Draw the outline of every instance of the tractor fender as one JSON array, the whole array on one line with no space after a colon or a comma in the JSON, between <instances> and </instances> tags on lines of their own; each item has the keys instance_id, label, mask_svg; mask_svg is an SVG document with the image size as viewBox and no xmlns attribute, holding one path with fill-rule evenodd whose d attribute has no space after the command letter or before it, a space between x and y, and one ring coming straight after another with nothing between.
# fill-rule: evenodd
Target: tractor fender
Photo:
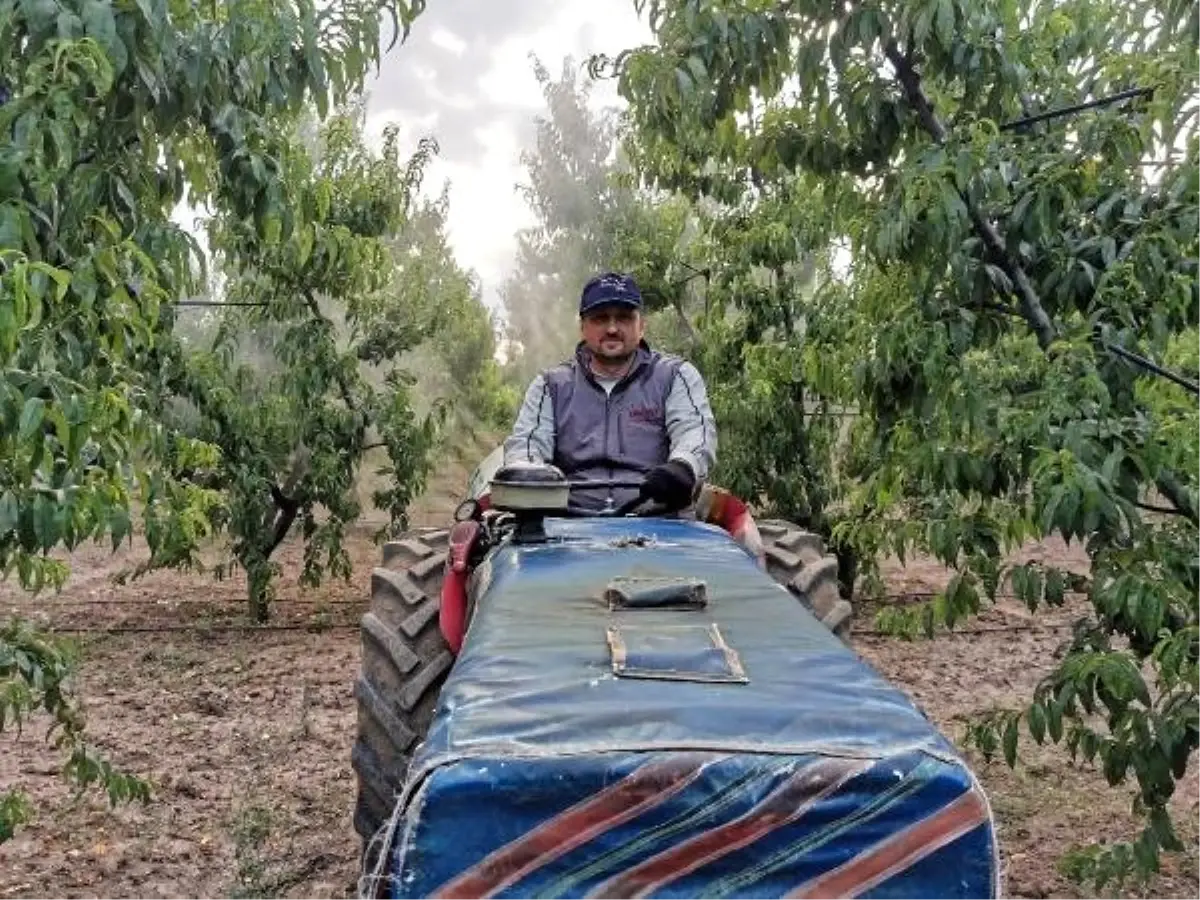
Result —
<instances>
[{"instance_id":1,"label":"tractor fender","mask_svg":"<svg viewBox=\"0 0 1200 900\"><path fill-rule=\"evenodd\" d=\"M766 568L765 546L754 519L746 503L726 489L705 484L697 503L696 509L699 520L721 527L757 560L761 568Z\"/></svg>"},{"instance_id":2,"label":"tractor fender","mask_svg":"<svg viewBox=\"0 0 1200 900\"><path fill-rule=\"evenodd\" d=\"M470 573L468 563L472 550L482 534L481 524L473 520L457 522L450 530L448 551L439 612L439 627L451 652L457 655L461 648L467 624L468 595L467 590Z\"/></svg>"}]
</instances>

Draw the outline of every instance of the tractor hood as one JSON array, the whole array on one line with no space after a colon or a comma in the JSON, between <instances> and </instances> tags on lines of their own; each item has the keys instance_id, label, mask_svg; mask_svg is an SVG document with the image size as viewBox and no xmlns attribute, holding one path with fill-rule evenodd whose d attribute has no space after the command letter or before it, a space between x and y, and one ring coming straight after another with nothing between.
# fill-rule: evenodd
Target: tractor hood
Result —
<instances>
[{"instance_id":1,"label":"tractor hood","mask_svg":"<svg viewBox=\"0 0 1200 900\"><path fill-rule=\"evenodd\" d=\"M722 530L694 522L648 519L550 519L545 543L499 548L479 573L476 611L427 740L415 757L399 807L387 870L393 896L768 896L799 895L993 896L998 890L994 830L985 798L953 747L911 703L831 634ZM646 589L632 602L620 602L628 586Z\"/></svg>"}]
</instances>

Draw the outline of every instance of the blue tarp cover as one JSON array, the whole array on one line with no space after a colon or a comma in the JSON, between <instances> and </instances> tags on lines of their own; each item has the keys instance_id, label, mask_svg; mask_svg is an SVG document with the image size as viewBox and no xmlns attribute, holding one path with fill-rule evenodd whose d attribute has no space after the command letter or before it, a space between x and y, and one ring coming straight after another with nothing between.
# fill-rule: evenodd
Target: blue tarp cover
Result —
<instances>
[{"instance_id":1,"label":"blue tarp cover","mask_svg":"<svg viewBox=\"0 0 1200 900\"><path fill-rule=\"evenodd\" d=\"M908 700L833 636L721 530L689 521L547 520L550 543L499 549L479 574L486 582L460 658L443 689L434 725L411 767L388 857L384 890L394 897L779 897L783 896L992 897L999 891L994 828L986 798L953 748ZM703 579L707 601L701 608L611 608L604 591L618 577Z\"/></svg>"}]
</instances>

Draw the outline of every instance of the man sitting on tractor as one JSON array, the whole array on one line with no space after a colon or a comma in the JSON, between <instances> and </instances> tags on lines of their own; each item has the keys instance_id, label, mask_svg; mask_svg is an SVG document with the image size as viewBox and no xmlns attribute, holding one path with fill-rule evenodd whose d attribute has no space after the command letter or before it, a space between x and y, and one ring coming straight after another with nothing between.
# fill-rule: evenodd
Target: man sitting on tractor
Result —
<instances>
[{"instance_id":1,"label":"man sitting on tractor","mask_svg":"<svg viewBox=\"0 0 1200 900\"><path fill-rule=\"evenodd\" d=\"M581 337L573 358L542 372L529 385L513 430L504 445L504 462L552 463L573 481L596 480L642 479L641 488L599 487L572 490L571 504L581 510L610 511L638 497L672 513L690 509L715 460L717 434L703 379L693 364L677 357L652 350L644 339L643 297L632 276L607 272L589 280L582 290L579 310Z\"/></svg>"}]
</instances>

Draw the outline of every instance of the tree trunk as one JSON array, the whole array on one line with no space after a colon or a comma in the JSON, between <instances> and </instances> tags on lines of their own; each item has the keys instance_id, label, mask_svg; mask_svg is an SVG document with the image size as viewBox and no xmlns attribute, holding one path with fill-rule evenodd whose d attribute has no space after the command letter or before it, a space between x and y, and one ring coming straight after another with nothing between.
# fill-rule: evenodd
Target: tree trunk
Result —
<instances>
[{"instance_id":1,"label":"tree trunk","mask_svg":"<svg viewBox=\"0 0 1200 900\"><path fill-rule=\"evenodd\" d=\"M249 604L251 619L258 624L265 624L269 619L269 589L270 577L267 559L263 559L259 565L253 566L247 570L249 594Z\"/></svg>"}]
</instances>

